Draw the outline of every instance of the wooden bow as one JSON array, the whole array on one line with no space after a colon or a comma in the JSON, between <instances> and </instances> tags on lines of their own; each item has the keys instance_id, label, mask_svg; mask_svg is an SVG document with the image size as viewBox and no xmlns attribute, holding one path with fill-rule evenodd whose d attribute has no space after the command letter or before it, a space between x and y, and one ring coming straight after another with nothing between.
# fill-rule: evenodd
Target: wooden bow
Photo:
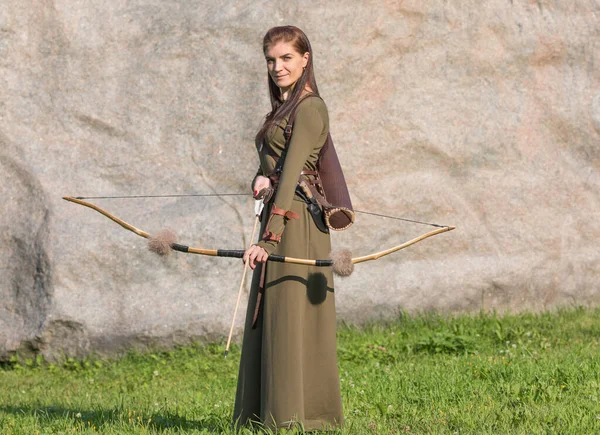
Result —
<instances>
[{"instance_id":1,"label":"wooden bow","mask_svg":"<svg viewBox=\"0 0 600 435\"><path fill-rule=\"evenodd\" d=\"M454 230L455 226L443 226L438 228L399 245L382 251L359 257L352 257L349 251L344 251L340 254L332 253L332 259L304 259L271 254L267 260L271 261L298 264L322 267L333 266L334 273L341 276L347 276L352 273L354 264L375 260L405 248L432 236L449 231ZM65 196L63 199L92 209L103 215L124 228L146 239L153 239L153 236L147 232L137 228L103 209L91 203L78 198ZM170 248L176 251L201 255L236 258L242 258L245 251L241 250L208 249L192 247L177 243L170 243Z\"/></svg>"}]
</instances>

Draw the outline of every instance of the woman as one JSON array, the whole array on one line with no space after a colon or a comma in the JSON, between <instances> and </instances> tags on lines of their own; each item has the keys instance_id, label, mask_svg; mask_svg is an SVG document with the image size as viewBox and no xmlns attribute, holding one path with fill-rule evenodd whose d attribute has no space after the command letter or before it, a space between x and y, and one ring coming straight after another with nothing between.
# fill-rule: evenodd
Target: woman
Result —
<instances>
[{"instance_id":1,"label":"woman","mask_svg":"<svg viewBox=\"0 0 600 435\"><path fill-rule=\"evenodd\" d=\"M271 428L302 425L305 430L334 428L342 424L343 420L336 354L336 322L332 270L328 268L270 262L264 263L270 254L316 259L328 258L330 251L330 236L317 228L304 201L294 192L302 169L315 170L319 152L326 140L329 129L327 108L319 96L313 70L313 53L306 35L295 26L271 28L264 37L263 47L268 69L268 80L272 109L255 139L260 161L260 168L253 182L254 193L273 187L276 191L266 205L262 217L261 240L246 251L244 258L255 271L249 299L242 350L234 416L237 426L256 420ZM291 113L295 114L291 139L287 147L284 131Z\"/></svg>"}]
</instances>

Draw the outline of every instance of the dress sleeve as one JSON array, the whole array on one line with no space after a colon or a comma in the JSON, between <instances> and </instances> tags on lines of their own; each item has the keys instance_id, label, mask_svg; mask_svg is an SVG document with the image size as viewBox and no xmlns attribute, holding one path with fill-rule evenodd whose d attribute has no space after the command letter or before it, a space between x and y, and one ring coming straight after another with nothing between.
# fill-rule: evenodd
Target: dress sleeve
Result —
<instances>
[{"instance_id":1,"label":"dress sleeve","mask_svg":"<svg viewBox=\"0 0 600 435\"><path fill-rule=\"evenodd\" d=\"M309 101L317 98L309 98L299 106L294 121L292 137L287 149L279 184L274 201L274 206L285 211L290 210L298 180L307 160L314 149L320 146L319 139L327 126L321 114ZM257 245L265 249L269 255L275 251L278 241L265 236L270 233L279 239L283 233L288 217L277 214L271 214L261 241Z\"/></svg>"}]
</instances>

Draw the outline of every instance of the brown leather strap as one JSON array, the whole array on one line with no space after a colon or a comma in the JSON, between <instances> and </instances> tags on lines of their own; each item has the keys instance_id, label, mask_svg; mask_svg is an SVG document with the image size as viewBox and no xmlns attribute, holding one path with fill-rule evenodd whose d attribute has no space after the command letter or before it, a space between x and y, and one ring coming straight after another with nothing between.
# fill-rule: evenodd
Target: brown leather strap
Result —
<instances>
[{"instance_id":1,"label":"brown leather strap","mask_svg":"<svg viewBox=\"0 0 600 435\"><path fill-rule=\"evenodd\" d=\"M311 92L301 97L296 105L293 109L289 116L287 124L284 130L284 137L288 143L292 134L293 128L293 124L296 114L298 108L300 104L303 100L312 96L319 98L319 96Z\"/></svg>"},{"instance_id":2,"label":"brown leather strap","mask_svg":"<svg viewBox=\"0 0 600 435\"><path fill-rule=\"evenodd\" d=\"M279 243L281 239L281 235L277 235L268 229L271 217L274 215L278 215L282 216L287 220L294 219L298 219L300 218L299 214L294 212L290 210L286 210L279 208L274 204L271 207L269 220L267 223L267 227L264 232L262 236L262 241L275 241Z\"/></svg>"},{"instance_id":3,"label":"brown leather strap","mask_svg":"<svg viewBox=\"0 0 600 435\"><path fill-rule=\"evenodd\" d=\"M296 105L292 110L290 114L285 129L284 127L285 148L281 156L274 155L274 153L269 152L270 148L267 150L274 159L276 163L276 166L273 174L269 178L277 185L279 181L279 175L283 169L283 161L286 153L289 148L289 144L292 136L293 129L293 125L298 107L303 100L308 98L312 96L317 98L321 98L321 97L311 92L301 96ZM276 180L273 178L276 177Z\"/></svg>"},{"instance_id":4,"label":"brown leather strap","mask_svg":"<svg viewBox=\"0 0 600 435\"><path fill-rule=\"evenodd\" d=\"M271 210L271 214L274 214L284 216L284 218L289 219L299 219L299 214L294 212L290 210L286 210L278 208L275 204L273 204Z\"/></svg>"},{"instance_id":5,"label":"brown leather strap","mask_svg":"<svg viewBox=\"0 0 600 435\"><path fill-rule=\"evenodd\" d=\"M261 272L258 292L254 312L252 325L252 329L256 329L258 317L262 306L262 297L264 292L265 282L266 271L267 263L263 263L260 267L261 267Z\"/></svg>"},{"instance_id":6,"label":"brown leather strap","mask_svg":"<svg viewBox=\"0 0 600 435\"><path fill-rule=\"evenodd\" d=\"M262 236L262 240L265 241L275 241L278 243L280 242L281 238L281 236L274 233L270 231L266 230L263 234Z\"/></svg>"}]
</instances>

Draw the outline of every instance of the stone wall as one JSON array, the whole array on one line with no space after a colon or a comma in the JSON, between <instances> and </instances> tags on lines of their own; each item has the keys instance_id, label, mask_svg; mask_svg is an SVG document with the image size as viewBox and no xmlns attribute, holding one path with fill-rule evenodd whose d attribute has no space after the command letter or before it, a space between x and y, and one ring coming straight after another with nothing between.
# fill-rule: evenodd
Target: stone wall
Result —
<instances>
[{"instance_id":1,"label":"stone wall","mask_svg":"<svg viewBox=\"0 0 600 435\"><path fill-rule=\"evenodd\" d=\"M304 29L312 41L318 84L330 112L331 128L357 209L458 226L454 232L443 234L377 261L358 265L353 276L336 281L338 318L355 323L396 316L399 310L415 311L542 310L559 306L597 304L600 300L600 218L600 3L596 0L575 0L570 2L510 0L329 2L148 0L129 2L3 0L0 10L0 170L2 174L0 228L0 355L4 358L13 351L40 352L50 358L63 355L110 354L126 348L183 344L193 340L218 340L227 334L242 270L241 261L176 254L164 259L148 254L143 240L88 209L61 200L61 196L151 195L247 191L258 163L252 140L263 115L269 110L261 39L268 27L292 23ZM150 233L167 226L175 229L184 243L211 248L241 248L249 244L253 206L251 197L97 199L92 201ZM433 229L421 225L358 214L357 224L345 233L334 234L334 245L362 255L394 245ZM243 308L238 317L236 337L241 335Z\"/></svg>"}]
</instances>

